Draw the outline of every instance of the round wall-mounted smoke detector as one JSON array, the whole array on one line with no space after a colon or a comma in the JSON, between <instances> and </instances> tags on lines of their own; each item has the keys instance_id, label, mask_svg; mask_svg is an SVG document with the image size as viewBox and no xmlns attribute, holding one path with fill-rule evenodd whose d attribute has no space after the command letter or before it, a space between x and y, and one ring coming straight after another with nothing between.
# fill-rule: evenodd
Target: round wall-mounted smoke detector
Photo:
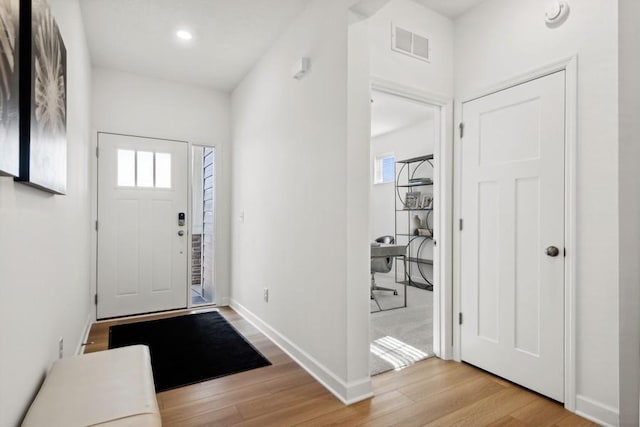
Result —
<instances>
[{"instance_id":1,"label":"round wall-mounted smoke detector","mask_svg":"<svg viewBox=\"0 0 640 427\"><path fill-rule=\"evenodd\" d=\"M552 25L556 25L563 22L566 18L569 12L569 6L567 2L563 0L557 0L549 2L546 8L545 15L545 19L546 23Z\"/></svg>"}]
</instances>

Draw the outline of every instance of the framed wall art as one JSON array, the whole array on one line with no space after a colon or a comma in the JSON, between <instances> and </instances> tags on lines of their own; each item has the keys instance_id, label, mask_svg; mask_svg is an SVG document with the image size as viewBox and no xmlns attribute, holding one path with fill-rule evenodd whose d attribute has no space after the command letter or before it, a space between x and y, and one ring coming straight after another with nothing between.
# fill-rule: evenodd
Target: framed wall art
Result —
<instances>
[{"instance_id":1,"label":"framed wall art","mask_svg":"<svg viewBox=\"0 0 640 427\"><path fill-rule=\"evenodd\" d=\"M19 148L20 144L19 133L19 75L20 71L19 54L19 38L20 0L0 0L0 175L19 176Z\"/></svg>"},{"instance_id":2,"label":"framed wall art","mask_svg":"<svg viewBox=\"0 0 640 427\"><path fill-rule=\"evenodd\" d=\"M21 58L20 65L23 71L22 77L30 75L30 79L23 78L20 83L20 172L18 180L50 192L61 194L66 193L67 177L67 141L66 137L67 111L67 84L66 49L58 26L46 0L21 0L20 22Z\"/></svg>"}]
</instances>

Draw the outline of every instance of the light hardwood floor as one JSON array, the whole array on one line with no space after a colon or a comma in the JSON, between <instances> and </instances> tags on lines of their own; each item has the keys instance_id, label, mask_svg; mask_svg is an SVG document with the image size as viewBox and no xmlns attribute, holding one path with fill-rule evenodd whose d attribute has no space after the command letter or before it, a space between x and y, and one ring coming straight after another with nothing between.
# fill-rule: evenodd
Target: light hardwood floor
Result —
<instances>
[{"instance_id":1,"label":"light hardwood floor","mask_svg":"<svg viewBox=\"0 0 640 427\"><path fill-rule=\"evenodd\" d=\"M156 394L164 426L322 426L326 425L411 426L593 426L594 424L567 411L559 404L466 364L429 359L399 371L382 374L373 378L374 398L349 406L345 406L254 327L230 308L219 308L220 312L271 362L270 366ZM111 325L181 315L192 311L180 311L171 313L97 323L92 326L86 352L105 350L108 346L108 330Z\"/></svg>"}]
</instances>

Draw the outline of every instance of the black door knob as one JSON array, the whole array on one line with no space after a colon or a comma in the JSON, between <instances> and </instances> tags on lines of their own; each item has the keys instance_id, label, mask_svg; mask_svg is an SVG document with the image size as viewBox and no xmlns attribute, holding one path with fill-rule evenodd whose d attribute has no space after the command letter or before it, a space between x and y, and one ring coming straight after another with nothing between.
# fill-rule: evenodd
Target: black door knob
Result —
<instances>
[{"instance_id":1,"label":"black door knob","mask_svg":"<svg viewBox=\"0 0 640 427\"><path fill-rule=\"evenodd\" d=\"M558 256L560 252L558 248L554 246L551 246L545 249L547 250L545 251L546 255L552 257L556 257Z\"/></svg>"}]
</instances>

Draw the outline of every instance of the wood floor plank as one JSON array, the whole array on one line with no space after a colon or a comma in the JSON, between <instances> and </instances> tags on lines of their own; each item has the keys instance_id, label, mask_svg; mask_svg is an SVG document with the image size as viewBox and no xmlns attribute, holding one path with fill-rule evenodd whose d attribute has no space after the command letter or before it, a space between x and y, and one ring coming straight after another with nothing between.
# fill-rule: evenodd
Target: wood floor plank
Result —
<instances>
[{"instance_id":1,"label":"wood floor plank","mask_svg":"<svg viewBox=\"0 0 640 427\"><path fill-rule=\"evenodd\" d=\"M376 376L373 382L372 387L374 394L381 393L396 389L400 382L404 385L408 385L426 379L428 379L440 373L457 369L462 368L466 365L455 363L447 364L436 358L431 358L412 365L398 371L389 371Z\"/></svg>"},{"instance_id":2,"label":"wood floor plank","mask_svg":"<svg viewBox=\"0 0 640 427\"><path fill-rule=\"evenodd\" d=\"M249 397L252 391L258 391L263 387L270 387L270 390L277 389L282 382L290 387L313 382L313 378L299 368L294 362L276 367L266 367L254 370L252 375L239 376L240 374L225 377L163 392L156 395L162 400L166 409L181 407L201 401L214 398L220 394L225 394L237 390L244 390ZM257 390L251 390L253 386Z\"/></svg>"},{"instance_id":3,"label":"wood floor plank","mask_svg":"<svg viewBox=\"0 0 640 427\"><path fill-rule=\"evenodd\" d=\"M314 379L305 372L298 369L285 375L276 375L270 380L247 384L241 387L226 386L206 394L198 393L199 399L191 399L194 395L187 392L173 396L170 400L163 396L164 406L162 413L163 422L177 425L190 418L206 419L206 413L214 414L230 405L236 407L240 404L258 399L267 401L274 397L274 393L283 392L303 384L312 384L318 386ZM233 421L238 422L245 419L241 417ZM212 390L212 387L203 387L203 389ZM166 394L160 393L159 396Z\"/></svg>"},{"instance_id":4,"label":"wood floor plank","mask_svg":"<svg viewBox=\"0 0 640 427\"><path fill-rule=\"evenodd\" d=\"M500 386L504 389L497 393L491 395L483 399L477 400L475 402L447 415L425 425L434 427L441 426L486 426L508 415L512 412L530 403L539 397L532 393L518 388ZM494 381L494 384L500 385Z\"/></svg>"},{"instance_id":5,"label":"wood floor plank","mask_svg":"<svg viewBox=\"0 0 640 427\"><path fill-rule=\"evenodd\" d=\"M248 420L252 418L256 418L272 412L303 403L307 400L326 395L327 391L323 386L316 382L313 382L271 394L268 399L262 398L258 398L239 403L237 406L244 420Z\"/></svg>"},{"instance_id":6,"label":"wood floor plank","mask_svg":"<svg viewBox=\"0 0 640 427\"><path fill-rule=\"evenodd\" d=\"M541 397L540 399L537 399L529 404L515 411L511 415L513 418L531 425L542 427L552 426L559 422L569 414L559 403Z\"/></svg>"},{"instance_id":7,"label":"wood floor plank","mask_svg":"<svg viewBox=\"0 0 640 427\"><path fill-rule=\"evenodd\" d=\"M181 419L176 423L169 421L165 421L164 416L162 418L162 423L163 427L175 427L218 426L222 427L225 426L230 426L242 420L242 418L235 406L228 406L215 411L196 416Z\"/></svg>"},{"instance_id":8,"label":"wood floor plank","mask_svg":"<svg viewBox=\"0 0 640 427\"><path fill-rule=\"evenodd\" d=\"M449 365L453 367L443 372L426 378L422 380L398 387L398 390L410 398L415 401L422 400L432 394L438 393L451 388L456 388L459 384L485 376L478 369L470 369L466 366L452 361Z\"/></svg>"},{"instance_id":9,"label":"wood floor plank","mask_svg":"<svg viewBox=\"0 0 640 427\"><path fill-rule=\"evenodd\" d=\"M212 413L227 407L232 406L250 399L254 399L264 397L270 395L270 390L263 383L259 383L246 387L227 391L223 393L219 393L193 401L187 401L181 405L177 405L173 404L169 405L165 403L162 409L162 418L164 423L172 423L177 425L183 420L208 413Z\"/></svg>"},{"instance_id":10,"label":"wood floor plank","mask_svg":"<svg viewBox=\"0 0 640 427\"><path fill-rule=\"evenodd\" d=\"M536 424L529 424L515 418L511 416L506 416L494 422L489 424L488 427L528 427Z\"/></svg>"},{"instance_id":11,"label":"wood floor plank","mask_svg":"<svg viewBox=\"0 0 640 427\"><path fill-rule=\"evenodd\" d=\"M591 427L595 424L565 410L561 405L469 365L432 358L402 369L381 374L371 379L374 397L349 406L344 405L249 322L229 307L216 309L259 351L270 361L272 365L159 393L157 397L164 426L325 426L329 425L406 426L522 426ZM109 327L114 325L172 317L213 310L207 309L185 310L99 322L92 325L84 352L102 351L108 348Z\"/></svg>"},{"instance_id":12,"label":"wood floor plank","mask_svg":"<svg viewBox=\"0 0 640 427\"><path fill-rule=\"evenodd\" d=\"M318 416L334 409L338 409L345 406L335 397L322 394L319 397L303 401L298 404L285 407L278 410L272 411L257 417L251 417L246 420L234 425L240 427L286 426L292 426Z\"/></svg>"},{"instance_id":13,"label":"wood floor plank","mask_svg":"<svg viewBox=\"0 0 640 427\"><path fill-rule=\"evenodd\" d=\"M597 424L583 418L575 414L567 413L568 414L554 425L560 427L597 427Z\"/></svg>"},{"instance_id":14,"label":"wood floor plank","mask_svg":"<svg viewBox=\"0 0 640 427\"><path fill-rule=\"evenodd\" d=\"M456 411L466 408L470 405L486 397L503 391L504 387L484 376L480 376L454 386L426 396L421 400L416 401L408 408L377 419L375 417L363 424L367 426L386 426L399 424L406 425L420 426L443 417Z\"/></svg>"},{"instance_id":15,"label":"wood floor plank","mask_svg":"<svg viewBox=\"0 0 640 427\"><path fill-rule=\"evenodd\" d=\"M328 412L298 425L307 426L348 425L357 425L370 418L387 414L412 405L413 402L401 393L397 391L390 391L350 406L344 406L334 411Z\"/></svg>"}]
</instances>

